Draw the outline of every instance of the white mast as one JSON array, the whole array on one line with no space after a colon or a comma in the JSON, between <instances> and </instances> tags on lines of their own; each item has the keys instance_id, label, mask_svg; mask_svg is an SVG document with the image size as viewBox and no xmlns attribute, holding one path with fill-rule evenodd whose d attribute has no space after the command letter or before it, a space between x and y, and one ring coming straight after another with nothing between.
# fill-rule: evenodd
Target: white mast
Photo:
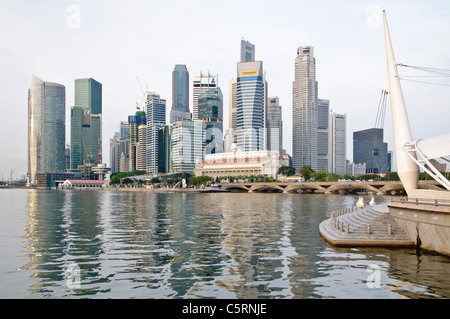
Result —
<instances>
[{"instance_id":1,"label":"white mast","mask_svg":"<svg viewBox=\"0 0 450 319\"><path fill-rule=\"evenodd\" d=\"M383 9L384 28L386 49L387 65L387 75L385 78L386 83L382 86L389 92L392 112L393 130L397 165L398 175L406 191L410 197L414 191L418 189L419 169L416 164L403 149L404 145L413 141L407 113L398 75L397 64L394 55L385 12Z\"/></svg>"}]
</instances>

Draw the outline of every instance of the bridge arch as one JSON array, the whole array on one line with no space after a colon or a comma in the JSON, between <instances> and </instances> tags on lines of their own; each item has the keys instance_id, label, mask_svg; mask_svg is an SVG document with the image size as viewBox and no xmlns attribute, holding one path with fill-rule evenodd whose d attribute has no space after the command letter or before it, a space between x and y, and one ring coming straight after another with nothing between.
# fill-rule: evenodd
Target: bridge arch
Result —
<instances>
[{"instance_id":1,"label":"bridge arch","mask_svg":"<svg viewBox=\"0 0 450 319\"><path fill-rule=\"evenodd\" d=\"M355 192L362 191L373 192L377 194L382 194L380 190L373 186L365 183L339 183L332 185L327 189L327 193L336 192L354 193Z\"/></svg>"}]
</instances>

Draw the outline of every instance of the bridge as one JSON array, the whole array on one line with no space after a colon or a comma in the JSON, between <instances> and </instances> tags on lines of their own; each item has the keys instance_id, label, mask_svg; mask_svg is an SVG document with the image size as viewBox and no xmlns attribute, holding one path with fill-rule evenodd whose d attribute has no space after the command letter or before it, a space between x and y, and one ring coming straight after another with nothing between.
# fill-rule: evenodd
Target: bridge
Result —
<instances>
[{"instance_id":1,"label":"bridge","mask_svg":"<svg viewBox=\"0 0 450 319\"><path fill-rule=\"evenodd\" d=\"M227 183L222 183L218 184L219 189L232 192L265 193L309 193L338 194L371 193L379 195L406 195L405 189L400 181L375 181L371 182L365 181L347 181L343 182L279 182ZM443 190L442 185L435 181L428 180L419 182L419 189Z\"/></svg>"}]
</instances>

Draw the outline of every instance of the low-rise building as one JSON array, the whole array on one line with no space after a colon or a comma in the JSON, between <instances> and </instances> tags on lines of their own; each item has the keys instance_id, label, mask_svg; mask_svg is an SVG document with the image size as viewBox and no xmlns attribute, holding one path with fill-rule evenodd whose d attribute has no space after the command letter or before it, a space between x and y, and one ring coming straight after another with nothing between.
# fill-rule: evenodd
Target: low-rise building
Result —
<instances>
[{"instance_id":1,"label":"low-rise building","mask_svg":"<svg viewBox=\"0 0 450 319\"><path fill-rule=\"evenodd\" d=\"M279 152L266 150L260 151L252 151L244 152L237 148L236 144L233 144L231 148L231 152L224 153L206 154L204 160L197 160L194 172L196 176L208 176L212 177L233 176L267 175L270 177L277 178L277 173L279 166Z\"/></svg>"}]
</instances>

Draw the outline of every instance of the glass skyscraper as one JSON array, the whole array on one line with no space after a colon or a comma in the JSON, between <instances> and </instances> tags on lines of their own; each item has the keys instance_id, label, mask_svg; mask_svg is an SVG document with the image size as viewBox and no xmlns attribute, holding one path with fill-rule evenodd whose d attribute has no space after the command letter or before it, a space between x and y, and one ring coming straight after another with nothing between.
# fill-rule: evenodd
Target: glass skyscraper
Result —
<instances>
[{"instance_id":1,"label":"glass skyscraper","mask_svg":"<svg viewBox=\"0 0 450 319\"><path fill-rule=\"evenodd\" d=\"M146 169L148 173L158 173L158 132L162 127L166 125L166 100L159 97L161 96L152 92L148 92L147 95L146 111L147 121L147 149L146 147L147 153L146 161L147 159Z\"/></svg>"},{"instance_id":2,"label":"glass skyscraper","mask_svg":"<svg viewBox=\"0 0 450 319\"><path fill-rule=\"evenodd\" d=\"M329 143L329 138L331 133L329 126L330 114L329 105L329 100L323 99L318 99L317 104L317 110L318 132L318 145L317 149L318 153L318 172L323 170L333 172L330 168L329 158L331 155L331 149ZM345 164L345 157L344 159L344 166Z\"/></svg>"},{"instance_id":3,"label":"glass skyscraper","mask_svg":"<svg viewBox=\"0 0 450 319\"><path fill-rule=\"evenodd\" d=\"M44 82L33 74L31 86L28 93L28 179L33 183L37 181L36 173L63 172L65 169L65 87L59 84L50 82Z\"/></svg>"},{"instance_id":4,"label":"glass skyscraper","mask_svg":"<svg viewBox=\"0 0 450 319\"><path fill-rule=\"evenodd\" d=\"M199 120L202 120L206 125L206 154L217 153L223 152L223 96L219 87L215 89L211 89L199 95L198 100L198 114Z\"/></svg>"},{"instance_id":5,"label":"glass skyscraper","mask_svg":"<svg viewBox=\"0 0 450 319\"><path fill-rule=\"evenodd\" d=\"M293 148L292 157L293 166L296 170L305 165L309 165L313 170L318 171L318 131L317 108L317 96L316 65L313 47L308 46L298 48L295 60L295 78L293 82L293 126L292 144Z\"/></svg>"},{"instance_id":6,"label":"glass skyscraper","mask_svg":"<svg viewBox=\"0 0 450 319\"><path fill-rule=\"evenodd\" d=\"M377 174L389 172L390 164L388 158L387 143L383 143L383 129L374 128L353 132L353 160L355 164L366 163L366 174Z\"/></svg>"},{"instance_id":7,"label":"glass skyscraper","mask_svg":"<svg viewBox=\"0 0 450 319\"><path fill-rule=\"evenodd\" d=\"M263 73L263 64L260 60L253 62L243 62L237 63L236 106L236 126L237 146L243 151L256 151L264 149L264 119L265 97L265 83Z\"/></svg>"},{"instance_id":8,"label":"glass skyscraper","mask_svg":"<svg viewBox=\"0 0 450 319\"><path fill-rule=\"evenodd\" d=\"M251 62L255 61L255 45L247 41L242 39L241 42L240 62Z\"/></svg>"},{"instance_id":9,"label":"glass skyscraper","mask_svg":"<svg viewBox=\"0 0 450 319\"><path fill-rule=\"evenodd\" d=\"M71 169L78 169L80 165L89 163L94 165L102 163L102 84L91 78L75 79L75 104L71 110Z\"/></svg>"},{"instance_id":10,"label":"glass skyscraper","mask_svg":"<svg viewBox=\"0 0 450 319\"><path fill-rule=\"evenodd\" d=\"M198 96L202 93L212 88L218 87L218 78L217 74L205 73L200 72L198 75L194 75L193 84L193 107L192 120L198 120Z\"/></svg>"},{"instance_id":11,"label":"glass skyscraper","mask_svg":"<svg viewBox=\"0 0 450 319\"><path fill-rule=\"evenodd\" d=\"M347 156L346 149L346 114L337 114L333 112L330 114L329 141L329 167L328 171L336 174L341 175L346 174L346 160Z\"/></svg>"},{"instance_id":12,"label":"glass skyscraper","mask_svg":"<svg viewBox=\"0 0 450 319\"><path fill-rule=\"evenodd\" d=\"M268 99L267 103L266 116L267 142L267 149L273 151L278 151L281 157L283 146L283 131L282 112L282 108L279 104L279 97L273 97Z\"/></svg>"},{"instance_id":13,"label":"glass skyscraper","mask_svg":"<svg viewBox=\"0 0 450 319\"><path fill-rule=\"evenodd\" d=\"M177 64L174 69L172 73L172 110L175 110L185 112L190 112L189 107L189 73L187 69L186 65L181 65Z\"/></svg>"}]
</instances>

